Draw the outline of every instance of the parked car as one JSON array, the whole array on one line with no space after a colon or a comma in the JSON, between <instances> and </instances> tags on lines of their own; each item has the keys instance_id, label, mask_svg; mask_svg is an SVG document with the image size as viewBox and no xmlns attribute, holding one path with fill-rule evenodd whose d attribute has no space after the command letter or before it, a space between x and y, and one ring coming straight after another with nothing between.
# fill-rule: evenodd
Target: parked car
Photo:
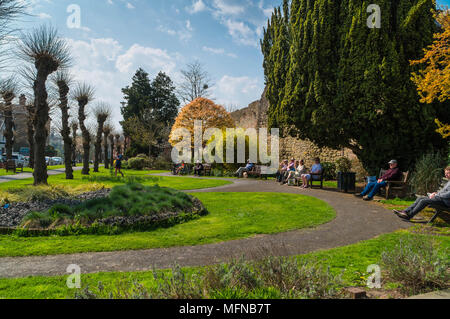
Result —
<instances>
[{"instance_id":1,"label":"parked car","mask_svg":"<svg viewBox=\"0 0 450 319\"><path fill-rule=\"evenodd\" d=\"M51 157L49 160L49 164L47 165L51 166L58 165L62 165L63 163L63 159L60 157Z\"/></svg>"},{"instance_id":2,"label":"parked car","mask_svg":"<svg viewBox=\"0 0 450 319\"><path fill-rule=\"evenodd\" d=\"M27 163L24 156L18 153L12 153L12 160L16 161L15 162L15 165L18 166L23 165L21 166L26 167ZM6 162L7 161L7 157L6 154L3 154L2 157L2 162Z\"/></svg>"}]
</instances>

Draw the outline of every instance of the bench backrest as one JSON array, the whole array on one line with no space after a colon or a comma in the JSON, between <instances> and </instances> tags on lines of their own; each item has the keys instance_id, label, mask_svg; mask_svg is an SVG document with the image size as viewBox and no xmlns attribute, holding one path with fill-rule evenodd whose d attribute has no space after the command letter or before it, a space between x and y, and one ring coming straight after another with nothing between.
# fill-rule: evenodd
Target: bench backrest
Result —
<instances>
[{"instance_id":1,"label":"bench backrest","mask_svg":"<svg viewBox=\"0 0 450 319\"><path fill-rule=\"evenodd\" d=\"M405 172L402 172L402 179L399 181L403 181L401 182L406 183L408 181L409 175L409 171ZM380 171L379 178L381 178L387 171L388 170L382 169Z\"/></svg>"},{"instance_id":2,"label":"bench backrest","mask_svg":"<svg viewBox=\"0 0 450 319\"><path fill-rule=\"evenodd\" d=\"M14 168L16 167L16 163L15 160L8 160L7 163L7 168Z\"/></svg>"}]
</instances>

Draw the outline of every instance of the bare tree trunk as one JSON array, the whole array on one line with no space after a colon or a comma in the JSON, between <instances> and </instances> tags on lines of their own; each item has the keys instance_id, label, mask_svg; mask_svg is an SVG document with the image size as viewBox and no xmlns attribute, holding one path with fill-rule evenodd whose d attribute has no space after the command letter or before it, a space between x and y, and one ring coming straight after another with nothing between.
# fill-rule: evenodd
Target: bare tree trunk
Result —
<instances>
[{"instance_id":1,"label":"bare tree trunk","mask_svg":"<svg viewBox=\"0 0 450 319\"><path fill-rule=\"evenodd\" d=\"M116 135L116 149L117 155L120 155L121 153L120 136L120 135Z\"/></svg>"},{"instance_id":2,"label":"bare tree trunk","mask_svg":"<svg viewBox=\"0 0 450 319\"><path fill-rule=\"evenodd\" d=\"M72 126L72 161L75 167L76 167L76 161L77 157L76 150L76 143L77 133L78 127L76 123L73 123Z\"/></svg>"},{"instance_id":3,"label":"bare tree trunk","mask_svg":"<svg viewBox=\"0 0 450 319\"><path fill-rule=\"evenodd\" d=\"M110 146L111 154L110 163L112 168L114 168L114 145L115 147L114 142L114 135L110 135L109 137L110 141Z\"/></svg>"},{"instance_id":4,"label":"bare tree trunk","mask_svg":"<svg viewBox=\"0 0 450 319\"><path fill-rule=\"evenodd\" d=\"M63 138L64 144L65 171L67 180L73 180L72 155L72 140L70 136L69 118L68 109L68 101L67 96L69 92L69 88L66 83L60 82L58 84L59 89L60 101L60 107L62 114L62 127L61 134Z\"/></svg>"},{"instance_id":5,"label":"bare tree trunk","mask_svg":"<svg viewBox=\"0 0 450 319\"><path fill-rule=\"evenodd\" d=\"M94 172L99 172L99 164L101 160L101 156L102 148L101 149L102 137L103 131L104 121L99 120L98 123L98 127L96 140L95 147L94 169Z\"/></svg>"},{"instance_id":6,"label":"bare tree trunk","mask_svg":"<svg viewBox=\"0 0 450 319\"><path fill-rule=\"evenodd\" d=\"M104 132L104 159L105 169L109 169L110 159L109 161L108 152L108 140L109 134L106 133L108 132Z\"/></svg>"},{"instance_id":7,"label":"bare tree trunk","mask_svg":"<svg viewBox=\"0 0 450 319\"><path fill-rule=\"evenodd\" d=\"M48 136L47 125L49 118L49 107L47 101L48 96L46 88L46 81L48 76L48 72L39 68L38 69L36 80L34 83L35 109L36 110L35 119L34 146L35 146L34 163L35 167L33 172L34 180L34 185L47 184L47 167L45 159L45 151L47 138Z\"/></svg>"},{"instance_id":8,"label":"bare tree trunk","mask_svg":"<svg viewBox=\"0 0 450 319\"><path fill-rule=\"evenodd\" d=\"M79 101L79 120L80 128L82 132L83 142L83 164L82 175L89 175L90 168L89 167L90 147L91 137L89 132L84 123L84 122L86 118L85 111L85 107L87 104L87 100L85 101Z\"/></svg>"},{"instance_id":9,"label":"bare tree trunk","mask_svg":"<svg viewBox=\"0 0 450 319\"><path fill-rule=\"evenodd\" d=\"M14 126L12 108L12 101L14 97L14 94L10 93L2 95L5 102L5 108L4 112L5 122L5 129L4 136L6 141L5 145L7 161L12 159L12 157L14 138L13 128Z\"/></svg>"},{"instance_id":10,"label":"bare tree trunk","mask_svg":"<svg viewBox=\"0 0 450 319\"><path fill-rule=\"evenodd\" d=\"M34 168L34 105L29 103L27 103L25 95L21 95L20 100L20 105L21 105L26 109L27 113L27 139L29 146L29 168Z\"/></svg>"}]
</instances>

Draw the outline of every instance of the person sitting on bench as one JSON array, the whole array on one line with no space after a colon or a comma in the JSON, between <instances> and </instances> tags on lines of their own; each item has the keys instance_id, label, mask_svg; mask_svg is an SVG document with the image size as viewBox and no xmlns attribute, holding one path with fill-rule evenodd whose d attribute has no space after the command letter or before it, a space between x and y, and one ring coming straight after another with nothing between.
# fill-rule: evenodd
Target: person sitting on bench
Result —
<instances>
[{"instance_id":1,"label":"person sitting on bench","mask_svg":"<svg viewBox=\"0 0 450 319\"><path fill-rule=\"evenodd\" d=\"M302 181L303 181L303 185L300 187L305 189L309 187L308 184L311 179L314 180L320 180L320 178L318 175L322 174L323 170L323 166L320 163L320 158L316 158L315 160L315 164L313 165L311 169L310 174L305 174L301 175Z\"/></svg>"},{"instance_id":2,"label":"person sitting on bench","mask_svg":"<svg viewBox=\"0 0 450 319\"><path fill-rule=\"evenodd\" d=\"M359 194L355 194L356 197L360 197L367 201L371 201L378 193L381 188L386 187L389 181L397 181L401 179L402 173L399 168L397 160L392 160L389 162L390 168L378 181L369 183L367 185L363 192Z\"/></svg>"},{"instance_id":3,"label":"person sitting on bench","mask_svg":"<svg viewBox=\"0 0 450 319\"><path fill-rule=\"evenodd\" d=\"M241 179L243 176L244 172L248 172L247 173L251 171L255 165L254 164L250 162L250 158L247 162L247 163L246 167L242 167L238 169L238 170L235 174L239 176Z\"/></svg>"},{"instance_id":4,"label":"person sitting on bench","mask_svg":"<svg viewBox=\"0 0 450 319\"><path fill-rule=\"evenodd\" d=\"M415 203L403 211L394 210L395 214L399 217L408 221L412 219L429 205L438 205L446 207L450 207L450 181L440 190L441 191L432 194L428 194L428 197L422 197L417 199ZM450 165L445 170L445 178L450 179Z\"/></svg>"},{"instance_id":5,"label":"person sitting on bench","mask_svg":"<svg viewBox=\"0 0 450 319\"><path fill-rule=\"evenodd\" d=\"M276 178L277 182L281 182L285 173L287 172L288 166L288 160L283 160L283 161L280 165L280 169L278 170L276 174Z\"/></svg>"},{"instance_id":6,"label":"person sitting on bench","mask_svg":"<svg viewBox=\"0 0 450 319\"><path fill-rule=\"evenodd\" d=\"M184 169L185 167L185 163L183 160L176 169L175 175L181 175L181 173Z\"/></svg>"},{"instance_id":7,"label":"person sitting on bench","mask_svg":"<svg viewBox=\"0 0 450 319\"><path fill-rule=\"evenodd\" d=\"M197 161L196 166L194 168L194 176L199 175L197 176L201 176L201 174L204 170L204 166L203 165L200 161Z\"/></svg>"}]
</instances>

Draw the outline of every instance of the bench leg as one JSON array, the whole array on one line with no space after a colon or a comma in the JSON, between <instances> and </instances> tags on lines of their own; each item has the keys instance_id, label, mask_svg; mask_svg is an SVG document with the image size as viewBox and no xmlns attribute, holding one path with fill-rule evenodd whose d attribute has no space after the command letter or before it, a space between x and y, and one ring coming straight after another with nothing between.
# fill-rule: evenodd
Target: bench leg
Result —
<instances>
[{"instance_id":1,"label":"bench leg","mask_svg":"<svg viewBox=\"0 0 450 319\"><path fill-rule=\"evenodd\" d=\"M432 217L428 223L429 224L435 223L434 222L439 216L441 212L440 210L436 209L435 212L434 216Z\"/></svg>"}]
</instances>

